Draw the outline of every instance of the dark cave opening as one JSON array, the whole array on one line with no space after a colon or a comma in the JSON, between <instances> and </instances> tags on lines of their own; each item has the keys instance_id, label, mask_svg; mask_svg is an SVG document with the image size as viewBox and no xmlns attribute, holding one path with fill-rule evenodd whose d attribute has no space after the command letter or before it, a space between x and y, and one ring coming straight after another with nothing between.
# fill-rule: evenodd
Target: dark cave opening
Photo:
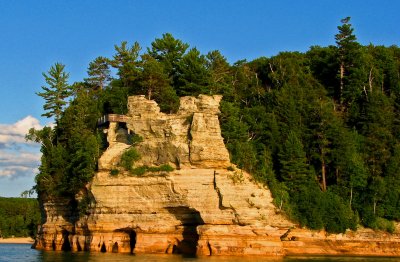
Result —
<instances>
[{"instance_id":1,"label":"dark cave opening","mask_svg":"<svg viewBox=\"0 0 400 262\"><path fill-rule=\"evenodd\" d=\"M130 245L130 253L133 254L134 252L134 251L136 244L136 232L133 230L132 229L129 233Z\"/></svg>"},{"instance_id":2,"label":"dark cave opening","mask_svg":"<svg viewBox=\"0 0 400 262\"><path fill-rule=\"evenodd\" d=\"M65 230L62 232L63 238L63 243L61 249L63 251L71 251L71 246L68 236L69 238L69 232Z\"/></svg>"},{"instance_id":3,"label":"dark cave opening","mask_svg":"<svg viewBox=\"0 0 400 262\"><path fill-rule=\"evenodd\" d=\"M107 251L106 248L104 241L101 247L100 251L104 253Z\"/></svg>"},{"instance_id":4,"label":"dark cave opening","mask_svg":"<svg viewBox=\"0 0 400 262\"><path fill-rule=\"evenodd\" d=\"M121 232L127 235L129 242L130 254L133 254L136 244L137 235L135 231L131 228L123 228L115 230L115 232ZM123 242L122 246L128 243L125 242L125 244ZM117 248L118 247L118 243L116 243L113 245L117 244Z\"/></svg>"},{"instance_id":5,"label":"dark cave opening","mask_svg":"<svg viewBox=\"0 0 400 262\"><path fill-rule=\"evenodd\" d=\"M178 254L182 254L192 256L196 255L199 236L197 232L197 226L204 225L204 221L201 217L200 212L193 208L185 206L180 206L176 207L167 207L168 212L174 215L176 219L181 220L183 227L182 237L184 238L178 244L178 245L173 247L173 253Z\"/></svg>"},{"instance_id":6,"label":"dark cave opening","mask_svg":"<svg viewBox=\"0 0 400 262\"><path fill-rule=\"evenodd\" d=\"M80 241L75 242L77 243L77 251L82 251L82 248L79 242Z\"/></svg>"}]
</instances>

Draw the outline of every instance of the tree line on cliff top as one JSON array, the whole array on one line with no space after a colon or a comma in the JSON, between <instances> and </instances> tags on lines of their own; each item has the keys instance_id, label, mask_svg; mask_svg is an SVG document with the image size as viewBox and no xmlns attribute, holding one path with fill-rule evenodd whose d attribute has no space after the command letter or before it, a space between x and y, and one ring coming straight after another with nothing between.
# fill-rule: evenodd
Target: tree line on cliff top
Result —
<instances>
[{"instance_id":1,"label":"tree line on cliff top","mask_svg":"<svg viewBox=\"0 0 400 262\"><path fill-rule=\"evenodd\" d=\"M93 176L99 156L106 146L104 135L97 130L96 121L101 115L109 113L125 114L128 95L142 94L158 102L163 112L172 113L178 109L180 96L204 94L222 94L220 122L225 143L230 153L232 162L251 173L258 181L268 184L273 194L277 210L286 214L301 225L314 229L325 229L330 232L343 232L348 228L355 229L358 223L373 228L393 231L391 220L400 220L400 50L397 46L386 47L370 44L365 46L358 43L349 18L344 18L338 28L335 44L325 47L313 46L306 52L283 52L271 57L261 57L251 61L241 60L232 64L217 50L202 54L196 49L167 33L154 40L145 51L136 41L132 46L125 42L115 46L115 53L112 58L98 57L88 65L88 77L80 82L69 84L64 65L56 62L44 75L46 83L39 95L45 99L44 116L54 117L56 126L32 131L26 137L42 144L42 160L35 186L39 196L74 196Z\"/></svg>"}]
</instances>

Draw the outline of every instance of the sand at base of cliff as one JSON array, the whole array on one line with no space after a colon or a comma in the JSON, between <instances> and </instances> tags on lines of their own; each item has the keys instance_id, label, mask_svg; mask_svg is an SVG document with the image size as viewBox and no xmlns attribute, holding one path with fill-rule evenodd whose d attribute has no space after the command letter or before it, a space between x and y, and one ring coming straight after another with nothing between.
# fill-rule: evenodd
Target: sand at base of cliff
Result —
<instances>
[{"instance_id":1,"label":"sand at base of cliff","mask_svg":"<svg viewBox=\"0 0 400 262\"><path fill-rule=\"evenodd\" d=\"M1 243L14 244L33 244L34 242L34 240L32 238L28 237L21 237L16 238L0 238L0 245Z\"/></svg>"}]
</instances>

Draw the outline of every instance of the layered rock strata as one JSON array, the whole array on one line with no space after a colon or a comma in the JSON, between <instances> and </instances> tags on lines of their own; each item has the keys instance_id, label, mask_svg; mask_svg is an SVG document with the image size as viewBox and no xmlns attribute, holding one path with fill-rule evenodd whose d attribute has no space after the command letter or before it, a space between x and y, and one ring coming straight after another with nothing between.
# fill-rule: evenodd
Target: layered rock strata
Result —
<instances>
[{"instance_id":1,"label":"layered rock strata","mask_svg":"<svg viewBox=\"0 0 400 262\"><path fill-rule=\"evenodd\" d=\"M298 228L278 212L274 206L270 191L265 186L253 181L250 175L234 167L229 161L229 156L222 139L218 119L220 96L183 97L179 111L175 114L162 114L156 103L141 96L129 97L128 107L129 111L123 122L110 122L106 129L109 146L99 160L99 171L89 185L73 200L42 198L43 223L36 238L35 248L49 250L59 250L140 253L181 253L203 255L252 255L277 256L307 254L332 255L342 254L361 255L400 255L400 235L365 230L330 236L324 232L315 232ZM131 135L139 135L144 140L135 146L143 157L136 165L157 166L163 164L174 166L175 170L171 172L151 172L141 176L134 176L119 168L118 164L124 151L133 146L128 142ZM113 169L119 169L119 175L110 174Z\"/></svg>"}]
</instances>

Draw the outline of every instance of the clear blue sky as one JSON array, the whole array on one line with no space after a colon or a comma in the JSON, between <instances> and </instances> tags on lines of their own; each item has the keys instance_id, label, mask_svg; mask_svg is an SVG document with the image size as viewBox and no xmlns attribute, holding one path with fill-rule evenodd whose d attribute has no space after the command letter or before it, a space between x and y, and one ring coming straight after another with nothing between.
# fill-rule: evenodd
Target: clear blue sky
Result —
<instances>
[{"instance_id":1,"label":"clear blue sky","mask_svg":"<svg viewBox=\"0 0 400 262\"><path fill-rule=\"evenodd\" d=\"M242 1L236 0L211 0L191 1L187 0L151 1L118 0L106 1L97 0L63 1L12 1L0 0L0 98L0 196L18 196L22 191L32 187L40 156L38 147L24 142L23 135L30 126L40 127L50 121L41 117L43 101L35 95L44 83L41 73L47 71L50 66L56 62L63 62L71 76L71 82L80 80L85 77L88 63L98 56L113 56L113 46L125 40L131 43L138 41L144 49L156 38L167 32L205 53L211 50L218 49L232 63L240 59L250 60L262 56L272 56L281 51L305 51L312 45L328 46L334 44L334 38L341 18L350 16L357 38L362 44L389 45L400 45L400 17L398 13L400 9L400 0L379 1L365 0L305 0L301 1L287 0L272 1L266 0Z\"/></svg>"}]
</instances>

